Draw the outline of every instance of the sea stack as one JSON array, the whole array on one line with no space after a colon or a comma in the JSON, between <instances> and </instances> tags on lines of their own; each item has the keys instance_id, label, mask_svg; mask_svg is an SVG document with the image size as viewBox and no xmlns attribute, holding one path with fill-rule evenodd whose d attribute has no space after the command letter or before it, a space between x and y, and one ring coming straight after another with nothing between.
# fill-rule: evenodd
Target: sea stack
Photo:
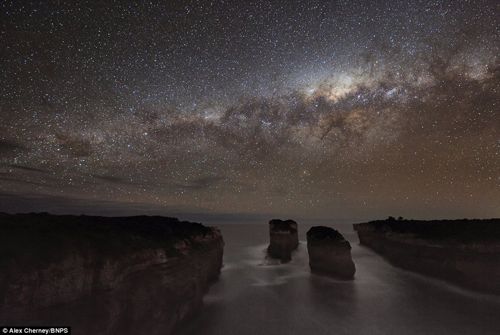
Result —
<instances>
[{"instance_id":1,"label":"sea stack","mask_svg":"<svg viewBox=\"0 0 500 335\"><path fill-rule=\"evenodd\" d=\"M282 220L274 219L269 222L270 238L270 244L268 248L268 254L270 257L279 259L283 262L287 262L291 260L291 254L293 250L297 249L298 245L298 236L297 223L292 220Z\"/></svg>"},{"instance_id":2,"label":"sea stack","mask_svg":"<svg viewBox=\"0 0 500 335\"><path fill-rule=\"evenodd\" d=\"M352 260L350 243L336 230L329 227L319 226L311 227L307 234L307 246L309 257L309 263L312 272L329 275L342 279L350 280L354 278L355 270L355 266Z\"/></svg>"}]
</instances>

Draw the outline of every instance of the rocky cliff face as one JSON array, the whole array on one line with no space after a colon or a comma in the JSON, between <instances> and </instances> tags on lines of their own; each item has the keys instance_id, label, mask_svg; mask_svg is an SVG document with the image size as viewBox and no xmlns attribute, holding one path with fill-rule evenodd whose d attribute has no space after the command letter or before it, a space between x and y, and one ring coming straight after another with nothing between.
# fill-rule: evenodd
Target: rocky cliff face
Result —
<instances>
[{"instance_id":1,"label":"rocky cliff face","mask_svg":"<svg viewBox=\"0 0 500 335\"><path fill-rule=\"evenodd\" d=\"M43 214L15 215L0 214L0 323L12 325L70 325L74 334L167 334L201 307L203 295L211 282L217 279L222 265L223 241L220 231L196 223L182 222L172 218L148 217L109 218L81 216L55 216Z\"/></svg>"},{"instance_id":2,"label":"rocky cliff face","mask_svg":"<svg viewBox=\"0 0 500 335\"><path fill-rule=\"evenodd\" d=\"M405 269L440 278L467 288L489 293L500 294L500 220L469 220L415 221L390 219L383 221L376 221L353 225L359 236L360 243L369 247L385 257L393 264Z\"/></svg>"},{"instance_id":3,"label":"rocky cliff face","mask_svg":"<svg viewBox=\"0 0 500 335\"><path fill-rule=\"evenodd\" d=\"M269 222L270 236L270 244L268 248L268 255L273 258L279 259L283 262L287 262L291 260L291 254L293 250L297 249L298 245L298 236L297 223L292 220L280 220L274 219Z\"/></svg>"},{"instance_id":4,"label":"rocky cliff face","mask_svg":"<svg viewBox=\"0 0 500 335\"><path fill-rule=\"evenodd\" d=\"M312 272L333 276L342 279L353 279L355 272L355 266L352 260L350 243L337 231L333 228L321 226L311 227L307 234L307 245L309 256L309 263Z\"/></svg>"}]
</instances>

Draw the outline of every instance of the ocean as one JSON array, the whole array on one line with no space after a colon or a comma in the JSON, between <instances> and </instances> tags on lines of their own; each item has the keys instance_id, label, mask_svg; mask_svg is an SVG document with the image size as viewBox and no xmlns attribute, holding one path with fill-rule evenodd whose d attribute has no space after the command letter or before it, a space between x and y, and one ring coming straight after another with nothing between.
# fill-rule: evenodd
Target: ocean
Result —
<instances>
[{"instance_id":1,"label":"ocean","mask_svg":"<svg viewBox=\"0 0 500 335\"><path fill-rule=\"evenodd\" d=\"M299 238L301 242L290 263L283 264L266 258L265 250L269 241L267 224L233 224L218 225L225 239L224 264L220 278L210 289L204 300L204 307L197 316L181 328L179 334L186 335L233 334L240 335L271 334L281 335L288 334L420 334L483 334L500 334L500 297L471 292L441 281L397 268L369 249L360 245L351 224L331 224L351 242L353 259L356 265L356 273L354 281L342 281L312 274L309 270L305 234L311 225L299 225Z\"/></svg>"}]
</instances>

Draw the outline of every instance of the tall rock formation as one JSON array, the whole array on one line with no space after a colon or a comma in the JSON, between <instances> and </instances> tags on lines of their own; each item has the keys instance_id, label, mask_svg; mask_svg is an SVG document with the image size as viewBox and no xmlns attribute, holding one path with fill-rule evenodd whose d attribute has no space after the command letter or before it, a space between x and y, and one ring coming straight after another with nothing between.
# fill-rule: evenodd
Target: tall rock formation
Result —
<instances>
[{"instance_id":1,"label":"tall rock formation","mask_svg":"<svg viewBox=\"0 0 500 335\"><path fill-rule=\"evenodd\" d=\"M224 242L219 231L197 223L183 222L173 218L155 217L121 217L113 218L82 216L58 216L43 214L11 215L0 213L0 323L12 325L71 325L73 334L170 334L178 324L186 320L202 306L202 299L210 284L218 278L222 264Z\"/></svg>"},{"instance_id":2,"label":"tall rock formation","mask_svg":"<svg viewBox=\"0 0 500 335\"><path fill-rule=\"evenodd\" d=\"M268 249L268 255L273 258L279 259L283 262L287 262L291 260L291 254L298 246L298 236L297 223L292 220L282 220L274 219L269 222L270 242Z\"/></svg>"},{"instance_id":3,"label":"tall rock formation","mask_svg":"<svg viewBox=\"0 0 500 335\"><path fill-rule=\"evenodd\" d=\"M438 220L430 221L408 220L389 218L390 219L357 224L353 226L357 232L361 244L369 247L386 258L392 264L408 270L443 279L463 287L489 293L500 294L500 219L472 220Z\"/></svg>"},{"instance_id":4,"label":"tall rock formation","mask_svg":"<svg viewBox=\"0 0 500 335\"><path fill-rule=\"evenodd\" d=\"M309 263L312 272L328 275L342 279L353 279L355 272L355 266L352 260L350 243L336 230L329 227L319 226L311 227L307 234L307 247L309 255Z\"/></svg>"}]
</instances>

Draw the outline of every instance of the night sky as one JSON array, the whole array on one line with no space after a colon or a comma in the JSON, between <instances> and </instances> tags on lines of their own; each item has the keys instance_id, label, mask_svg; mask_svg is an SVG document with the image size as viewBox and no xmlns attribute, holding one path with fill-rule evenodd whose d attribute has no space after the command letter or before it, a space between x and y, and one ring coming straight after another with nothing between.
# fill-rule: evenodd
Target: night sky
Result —
<instances>
[{"instance_id":1,"label":"night sky","mask_svg":"<svg viewBox=\"0 0 500 335\"><path fill-rule=\"evenodd\" d=\"M203 220L258 220L275 216L310 219L374 219L390 215L419 218L499 217L500 209L500 4L496 1L148 1L131 4L120 1L4 1L0 2L0 211L18 212L35 211L120 215L141 213L170 215Z\"/></svg>"}]
</instances>

